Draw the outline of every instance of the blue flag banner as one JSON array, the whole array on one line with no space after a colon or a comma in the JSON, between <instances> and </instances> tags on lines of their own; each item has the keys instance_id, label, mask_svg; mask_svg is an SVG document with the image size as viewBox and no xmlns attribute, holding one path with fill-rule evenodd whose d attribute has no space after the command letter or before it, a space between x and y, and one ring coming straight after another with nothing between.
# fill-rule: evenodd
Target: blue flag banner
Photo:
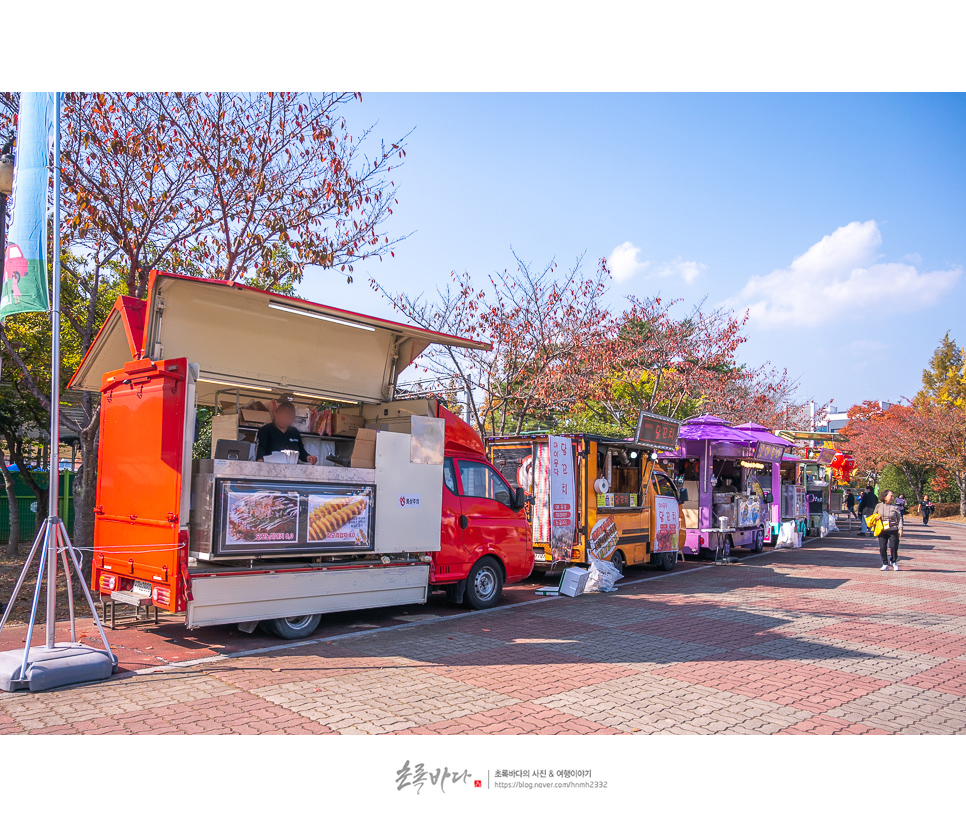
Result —
<instances>
[{"instance_id":1,"label":"blue flag banner","mask_svg":"<svg viewBox=\"0 0 966 834\"><path fill-rule=\"evenodd\" d=\"M8 231L0 294L0 320L17 313L49 310L47 269L46 265L49 156L52 140L53 94L46 92L25 92L21 94L18 124L13 189L12 219Z\"/></svg>"}]
</instances>

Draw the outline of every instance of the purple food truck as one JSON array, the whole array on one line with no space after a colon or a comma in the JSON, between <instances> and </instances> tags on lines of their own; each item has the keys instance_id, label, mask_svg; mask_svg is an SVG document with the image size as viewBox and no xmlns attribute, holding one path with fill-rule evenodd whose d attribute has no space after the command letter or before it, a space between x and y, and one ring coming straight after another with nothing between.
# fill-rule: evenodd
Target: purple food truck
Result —
<instances>
[{"instance_id":1,"label":"purple food truck","mask_svg":"<svg viewBox=\"0 0 966 834\"><path fill-rule=\"evenodd\" d=\"M774 525L781 522L781 507L775 503L781 492L781 464L786 451L793 447L792 443L771 433L766 427L750 423L735 427L715 415L704 415L686 420L681 426L677 451L659 455L679 487L687 491L687 499L682 505L687 530L682 550L687 554L697 554L704 549L710 549L719 557L728 558L733 547L744 547L756 552L761 551Z\"/></svg>"}]
</instances>

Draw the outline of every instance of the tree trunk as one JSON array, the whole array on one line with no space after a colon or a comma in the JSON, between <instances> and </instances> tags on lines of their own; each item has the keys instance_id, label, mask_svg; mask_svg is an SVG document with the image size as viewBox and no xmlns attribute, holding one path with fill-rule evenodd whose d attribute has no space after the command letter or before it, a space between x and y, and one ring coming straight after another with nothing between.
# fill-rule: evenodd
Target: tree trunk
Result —
<instances>
[{"instance_id":1,"label":"tree trunk","mask_svg":"<svg viewBox=\"0 0 966 834\"><path fill-rule=\"evenodd\" d=\"M28 466L23 450L23 444L21 439L5 433L5 437L11 460L16 464L24 481L34 494L37 502L37 514L36 512L34 535L38 532L44 520L47 516L47 490L37 482ZM54 488L57 488L57 482L54 480Z\"/></svg>"},{"instance_id":2,"label":"tree trunk","mask_svg":"<svg viewBox=\"0 0 966 834\"><path fill-rule=\"evenodd\" d=\"M98 415L95 414L94 421L80 432L82 464L74 480L73 490L74 504L74 524L72 534L72 541L76 546L88 548L93 546L94 534L94 511L96 492L98 422Z\"/></svg>"},{"instance_id":3,"label":"tree trunk","mask_svg":"<svg viewBox=\"0 0 966 834\"><path fill-rule=\"evenodd\" d=\"M921 505L926 489L926 475L921 468L904 463L899 466L904 475L907 483L914 489L916 496L916 503Z\"/></svg>"},{"instance_id":4,"label":"tree trunk","mask_svg":"<svg viewBox=\"0 0 966 834\"><path fill-rule=\"evenodd\" d=\"M7 467L4 458L0 454L0 466L8 500L9 514L9 536L6 548L6 556L15 557L19 555L19 541L20 535L19 512L16 494L15 480Z\"/></svg>"},{"instance_id":5,"label":"tree trunk","mask_svg":"<svg viewBox=\"0 0 966 834\"><path fill-rule=\"evenodd\" d=\"M48 490L43 487L31 476L22 470L25 482L34 494L37 505L37 509L35 517L34 534L36 536L48 514Z\"/></svg>"}]
</instances>

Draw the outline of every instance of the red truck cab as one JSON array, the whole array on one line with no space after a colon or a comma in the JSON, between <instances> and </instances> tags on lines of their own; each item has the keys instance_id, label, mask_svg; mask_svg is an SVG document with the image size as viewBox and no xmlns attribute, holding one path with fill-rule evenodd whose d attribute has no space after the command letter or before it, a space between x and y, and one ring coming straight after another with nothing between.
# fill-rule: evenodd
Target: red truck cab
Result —
<instances>
[{"instance_id":1,"label":"red truck cab","mask_svg":"<svg viewBox=\"0 0 966 834\"><path fill-rule=\"evenodd\" d=\"M430 584L446 586L451 599L456 602L466 601L473 608L489 608L498 601L504 584L522 581L532 573L534 562L530 526L525 513L526 498L523 489L511 487L487 459L483 442L470 426L440 405L437 412L446 422L441 550L433 554Z\"/></svg>"}]
</instances>

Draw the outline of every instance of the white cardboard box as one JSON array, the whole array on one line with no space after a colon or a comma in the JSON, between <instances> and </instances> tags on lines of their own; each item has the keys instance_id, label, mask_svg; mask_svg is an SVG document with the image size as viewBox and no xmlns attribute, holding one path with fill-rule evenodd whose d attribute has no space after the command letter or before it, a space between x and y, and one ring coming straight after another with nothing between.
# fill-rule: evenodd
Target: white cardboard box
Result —
<instances>
[{"instance_id":1,"label":"white cardboard box","mask_svg":"<svg viewBox=\"0 0 966 834\"><path fill-rule=\"evenodd\" d=\"M561 576L559 587L560 594L571 597L575 597L583 593L588 580L589 572L587 569L572 567L565 570Z\"/></svg>"}]
</instances>

